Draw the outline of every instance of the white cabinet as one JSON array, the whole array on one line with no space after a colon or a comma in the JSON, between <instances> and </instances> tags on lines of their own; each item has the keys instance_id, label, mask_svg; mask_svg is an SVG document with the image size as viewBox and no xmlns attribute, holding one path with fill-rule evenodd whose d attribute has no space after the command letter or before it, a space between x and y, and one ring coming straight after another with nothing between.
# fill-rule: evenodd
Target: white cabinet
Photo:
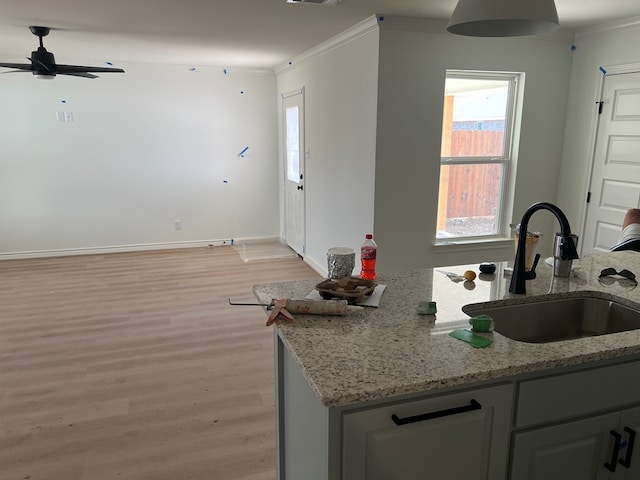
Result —
<instances>
[{"instance_id":1,"label":"white cabinet","mask_svg":"<svg viewBox=\"0 0 640 480\"><path fill-rule=\"evenodd\" d=\"M640 458L635 446L635 437L640 425L640 407L617 413L607 414L517 434L514 439L514 451L511 478L521 480L612 479L640 479Z\"/></svg>"},{"instance_id":2,"label":"white cabinet","mask_svg":"<svg viewBox=\"0 0 640 480\"><path fill-rule=\"evenodd\" d=\"M560 373L553 370L510 378L488 385L442 391L436 390L409 397L329 408L320 403L310 383L292 355L276 336L276 353L277 479L282 480L409 480L441 479L472 480L582 480L590 479L640 480L640 439L635 442L635 434L640 431L640 379L640 361L578 366Z\"/></svg>"},{"instance_id":3,"label":"white cabinet","mask_svg":"<svg viewBox=\"0 0 640 480\"><path fill-rule=\"evenodd\" d=\"M522 428L513 436L511 475L512 480L625 479L640 479L640 455L635 440L636 432L640 431L640 407L628 408L627 405L637 404L640 400L637 383L623 380L637 377L640 361L520 382L516 417L516 428Z\"/></svg>"},{"instance_id":4,"label":"white cabinet","mask_svg":"<svg viewBox=\"0 0 640 480\"><path fill-rule=\"evenodd\" d=\"M276 344L276 356L277 476L278 480L354 480L359 479L410 480L414 479L497 480L507 479L509 439L513 400L513 384L504 382L498 385L448 392L437 391L401 400L395 399L373 405L363 403L345 407L326 407L321 405L299 366L279 340Z\"/></svg>"},{"instance_id":5,"label":"white cabinet","mask_svg":"<svg viewBox=\"0 0 640 480\"><path fill-rule=\"evenodd\" d=\"M458 480L472 480L505 478L506 473L512 397L512 385L502 385L410 401L393 403L366 409L345 412L343 419L343 480L422 480L426 478L450 478Z\"/></svg>"},{"instance_id":6,"label":"white cabinet","mask_svg":"<svg viewBox=\"0 0 640 480\"><path fill-rule=\"evenodd\" d=\"M539 429L529 432L516 434L514 438L514 451L511 474L511 479L528 480L607 479L610 472L602 466L608 461L608 452L613 446L609 440L609 431L616 426L616 420L619 415L612 414Z\"/></svg>"},{"instance_id":7,"label":"white cabinet","mask_svg":"<svg viewBox=\"0 0 640 480\"><path fill-rule=\"evenodd\" d=\"M637 438L637 433L640 432L640 408L635 408L624 411L621 415L620 424L621 430L618 431L623 437L620 447L618 462L619 463L620 477L625 480L637 480L640 476L640 438Z\"/></svg>"}]
</instances>

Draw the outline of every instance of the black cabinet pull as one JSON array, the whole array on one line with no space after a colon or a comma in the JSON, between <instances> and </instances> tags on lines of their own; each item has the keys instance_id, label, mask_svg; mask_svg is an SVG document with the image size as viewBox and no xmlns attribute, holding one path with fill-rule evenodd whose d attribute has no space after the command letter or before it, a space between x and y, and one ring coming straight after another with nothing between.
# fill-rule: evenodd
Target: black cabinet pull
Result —
<instances>
[{"instance_id":1,"label":"black cabinet pull","mask_svg":"<svg viewBox=\"0 0 640 480\"><path fill-rule=\"evenodd\" d=\"M399 426L428 420L477 410L482 408L481 404L474 399L471 399L470 404L468 405L427 413L404 418L400 418L396 415L392 413L391 418L395 424Z\"/></svg>"},{"instance_id":2,"label":"black cabinet pull","mask_svg":"<svg viewBox=\"0 0 640 480\"><path fill-rule=\"evenodd\" d=\"M625 459L620 459L618 462L626 468L630 468L631 464L636 433L634 430L628 427L625 427L624 430L628 435L628 439L627 443Z\"/></svg>"},{"instance_id":3,"label":"black cabinet pull","mask_svg":"<svg viewBox=\"0 0 640 480\"><path fill-rule=\"evenodd\" d=\"M615 472L617 464L621 441L621 435L617 432L615 430L611 430L610 433L614 438L614 446L610 463L605 462L604 466L611 472Z\"/></svg>"}]
</instances>

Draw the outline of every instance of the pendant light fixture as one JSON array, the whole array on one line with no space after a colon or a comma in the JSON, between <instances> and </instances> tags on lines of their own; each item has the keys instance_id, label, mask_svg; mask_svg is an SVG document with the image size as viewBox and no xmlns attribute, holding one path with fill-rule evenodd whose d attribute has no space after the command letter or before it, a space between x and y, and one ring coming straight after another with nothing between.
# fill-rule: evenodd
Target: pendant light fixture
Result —
<instances>
[{"instance_id":1,"label":"pendant light fixture","mask_svg":"<svg viewBox=\"0 0 640 480\"><path fill-rule=\"evenodd\" d=\"M458 0L458 4L450 18L447 29L451 33L468 36L485 37L509 37L544 34L552 32L560 26L554 0Z\"/></svg>"}]
</instances>

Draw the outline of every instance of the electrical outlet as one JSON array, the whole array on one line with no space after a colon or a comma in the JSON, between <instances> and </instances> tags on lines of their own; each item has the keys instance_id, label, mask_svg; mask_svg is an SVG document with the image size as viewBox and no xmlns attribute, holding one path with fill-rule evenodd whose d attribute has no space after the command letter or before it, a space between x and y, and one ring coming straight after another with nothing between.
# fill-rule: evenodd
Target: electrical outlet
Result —
<instances>
[{"instance_id":1,"label":"electrical outlet","mask_svg":"<svg viewBox=\"0 0 640 480\"><path fill-rule=\"evenodd\" d=\"M181 230L182 228L182 221L180 220L174 220L173 224L174 226L174 230Z\"/></svg>"}]
</instances>

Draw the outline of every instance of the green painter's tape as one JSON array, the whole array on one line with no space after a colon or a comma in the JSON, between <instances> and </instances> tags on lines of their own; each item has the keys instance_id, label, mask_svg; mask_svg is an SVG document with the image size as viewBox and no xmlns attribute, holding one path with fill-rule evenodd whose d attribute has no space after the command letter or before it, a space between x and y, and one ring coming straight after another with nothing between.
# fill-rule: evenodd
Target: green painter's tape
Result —
<instances>
[{"instance_id":1,"label":"green painter's tape","mask_svg":"<svg viewBox=\"0 0 640 480\"><path fill-rule=\"evenodd\" d=\"M470 344L474 347L479 348L483 348L491 345L493 342L491 339L481 336L475 334L468 330L462 329L453 330L449 335L454 338L458 339Z\"/></svg>"},{"instance_id":2,"label":"green painter's tape","mask_svg":"<svg viewBox=\"0 0 640 480\"><path fill-rule=\"evenodd\" d=\"M472 330L476 332L489 331L493 328L493 320L490 316L485 314L480 315L476 316L469 319L469 323L472 327Z\"/></svg>"},{"instance_id":3,"label":"green painter's tape","mask_svg":"<svg viewBox=\"0 0 640 480\"><path fill-rule=\"evenodd\" d=\"M434 301L420 301L417 308L417 313L423 315L427 314L430 315L434 315L437 313L437 309L436 302Z\"/></svg>"}]
</instances>

